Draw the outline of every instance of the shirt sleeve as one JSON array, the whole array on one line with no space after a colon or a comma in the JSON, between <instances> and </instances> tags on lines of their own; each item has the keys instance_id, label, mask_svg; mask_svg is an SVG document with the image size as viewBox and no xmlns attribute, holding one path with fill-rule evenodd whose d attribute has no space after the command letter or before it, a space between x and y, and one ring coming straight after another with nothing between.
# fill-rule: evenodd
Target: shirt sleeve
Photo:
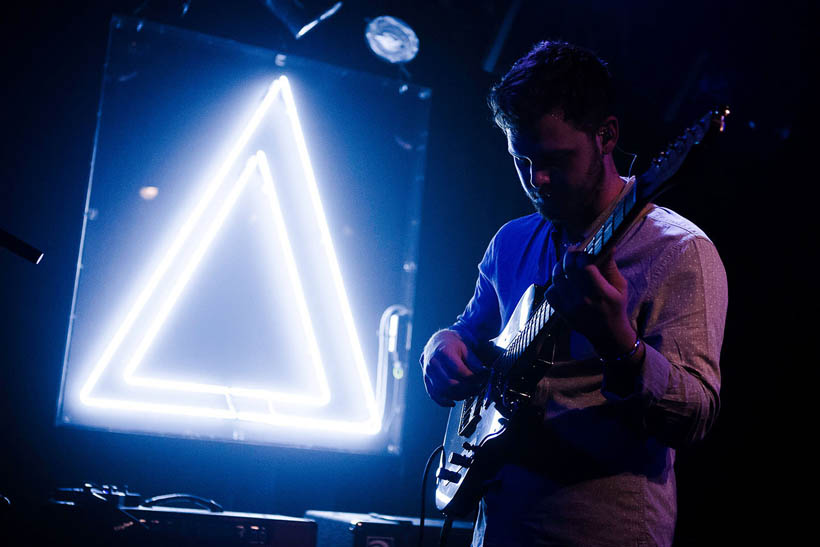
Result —
<instances>
[{"instance_id":1,"label":"shirt sleeve","mask_svg":"<svg viewBox=\"0 0 820 547\"><path fill-rule=\"evenodd\" d=\"M478 266L478 275L474 292L465 309L458 317L455 323L448 328L457 332L464 342L481 360L486 362L491 360L494 354L491 340L500 333L501 319L498 295L496 288L498 270L496 261L497 255L498 233L488 246L482 259Z\"/></svg>"},{"instance_id":2,"label":"shirt sleeve","mask_svg":"<svg viewBox=\"0 0 820 547\"><path fill-rule=\"evenodd\" d=\"M702 439L714 423L719 410L720 371L719 360L724 331L728 294L725 270L713 243L704 237L693 237L672 248L651 272L649 299L642 304L638 319L638 332L646 347L644 360L638 369L629 371L617 366L605 365L603 392L608 399L621 399L615 386L631 385L627 397L638 403L642 425L651 434L669 446L677 447Z\"/></svg>"}]
</instances>

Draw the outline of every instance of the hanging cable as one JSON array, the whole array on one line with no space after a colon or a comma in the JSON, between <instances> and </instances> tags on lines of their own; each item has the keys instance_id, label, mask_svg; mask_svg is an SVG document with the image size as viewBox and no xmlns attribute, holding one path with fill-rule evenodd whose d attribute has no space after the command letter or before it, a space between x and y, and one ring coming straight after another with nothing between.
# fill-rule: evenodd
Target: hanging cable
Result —
<instances>
[{"instance_id":1,"label":"hanging cable","mask_svg":"<svg viewBox=\"0 0 820 547\"><path fill-rule=\"evenodd\" d=\"M453 523L452 518L448 516L445 519L441 530L439 542L439 547L446 547L448 537Z\"/></svg>"},{"instance_id":2,"label":"hanging cable","mask_svg":"<svg viewBox=\"0 0 820 547\"><path fill-rule=\"evenodd\" d=\"M631 177L633 168L638 156L637 154L625 151L617 145L614 147L619 151L624 154L632 157L629 167L627 177Z\"/></svg>"},{"instance_id":3,"label":"hanging cable","mask_svg":"<svg viewBox=\"0 0 820 547\"><path fill-rule=\"evenodd\" d=\"M432 464L437 456L444 450L444 446L440 444L431 454L426 464L422 478L421 493L421 504L419 524L418 547L423 547L423 540L425 525L425 511L426 489L427 478Z\"/></svg>"}]
</instances>

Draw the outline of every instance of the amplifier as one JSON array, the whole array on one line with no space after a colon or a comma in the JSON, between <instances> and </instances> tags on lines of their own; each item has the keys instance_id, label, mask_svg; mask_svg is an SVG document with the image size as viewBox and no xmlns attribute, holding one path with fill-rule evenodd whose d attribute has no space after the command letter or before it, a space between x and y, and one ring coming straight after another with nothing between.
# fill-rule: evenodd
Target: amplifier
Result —
<instances>
[{"instance_id":1,"label":"amplifier","mask_svg":"<svg viewBox=\"0 0 820 547\"><path fill-rule=\"evenodd\" d=\"M309 510L305 513L305 517L316 522L318 526L317 535L317 547L414 547L418 546L419 519L397 516ZM472 523L467 521L454 521L447 542L447 547L470 547L472 535ZM424 540L424 547L437 547L443 521L425 519Z\"/></svg>"},{"instance_id":2,"label":"amplifier","mask_svg":"<svg viewBox=\"0 0 820 547\"><path fill-rule=\"evenodd\" d=\"M114 547L182 547L228 547L260 546L265 547L316 547L317 524L310 519L268 514L225 511L213 501L185 494L173 494L142 501L139 495L107 486L99 487L88 484L82 488L60 489L45 508L38 520L44 524L37 532L40 541L35 543L65 546L81 546L104 545ZM201 507L193 508L167 506L192 501Z\"/></svg>"},{"instance_id":3,"label":"amplifier","mask_svg":"<svg viewBox=\"0 0 820 547\"><path fill-rule=\"evenodd\" d=\"M134 522L146 527L150 536L164 539L175 545L198 545L288 547L316 547L317 524L307 519L278 515L225 511L217 513L202 509L173 508L165 507L136 507L122 509L123 513L134 519Z\"/></svg>"}]
</instances>

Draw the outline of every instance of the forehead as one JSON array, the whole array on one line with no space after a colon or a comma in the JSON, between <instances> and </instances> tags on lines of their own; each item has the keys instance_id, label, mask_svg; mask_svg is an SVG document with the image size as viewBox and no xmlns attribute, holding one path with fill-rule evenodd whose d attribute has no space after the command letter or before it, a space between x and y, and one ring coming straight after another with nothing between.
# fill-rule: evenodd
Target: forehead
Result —
<instances>
[{"instance_id":1,"label":"forehead","mask_svg":"<svg viewBox=\"0 0 820 547\"><path fill-rule=\"evenodd\" d=\"M577 129L563 119L560 113L549 113L544 115L532 125L528 125L516 130L507 130L508 151L514 155L529 156L534 154L568 150L574 150L589 143L589 136L584 132Z\"/></svg>"}]
</instances>

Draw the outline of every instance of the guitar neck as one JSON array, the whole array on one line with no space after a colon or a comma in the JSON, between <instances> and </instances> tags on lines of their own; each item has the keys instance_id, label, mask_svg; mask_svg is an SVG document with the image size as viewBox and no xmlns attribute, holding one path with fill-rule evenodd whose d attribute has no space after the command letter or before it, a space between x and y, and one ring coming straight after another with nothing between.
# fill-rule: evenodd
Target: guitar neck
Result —
<instances>
[{"instance_id":1,"label":"guitar neck","mask_svg":"<svg viewBox=\"0 0 820 547\"><path fill-rule=\"evenodd\" d=\"M634 178L627 182L618 197L595 221L587 236L579 245L583 252L594 257L603 257L623 235L639 215L645 203L637 198L637 186ZM507 371L523 354L554 316L554 310L545 299L531 315L526 325L515 337L504 352L492 365L496 370Z\"/></svg>"},{"instance_id":2,"label":"guitar neck","mask_svg":"<svg viewBox=\"0 0 820 547\"><path fill-rule=\"evenodd\" d=\"M638 203L636 178L632 178L625 185L618 197L595 221L587 236L578 246L585 254L597 257L603 256L613 245L641 210L643 205Z\"/></svg>"}]
</instances>

